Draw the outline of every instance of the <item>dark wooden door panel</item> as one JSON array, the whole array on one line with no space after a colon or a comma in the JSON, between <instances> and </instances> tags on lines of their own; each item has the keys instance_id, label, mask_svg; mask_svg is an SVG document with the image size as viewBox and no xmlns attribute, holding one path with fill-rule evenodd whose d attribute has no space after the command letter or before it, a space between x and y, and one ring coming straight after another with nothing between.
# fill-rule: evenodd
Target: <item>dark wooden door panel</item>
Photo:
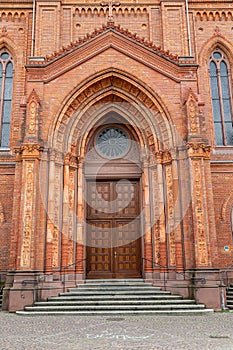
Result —
<instances>
[{"instance_id":1,"label":"dark wooden door panel","mask_svg":"<svg viewBox=\"0 0 233 350\"><path fill-rule=\"evenodd\" d=\"M111 186L112 188L111 182L95 182L90 181L89 183L88 181L87 200L87 216L88 218L93 217L98 217L102 218L108 216L112 211L112 202L111 204L112 199L111 197L112 193Z\"/></svg>"},{"instance_id":2,"label":"dark wooden door panel","mask_svg":"<svg viewBox=\"0 0 233 350\"><path fill-rule=\"evenodd\" d=\"M87 278L139 277L141 273L141 249L140 226L140 221L137 216L139 211L139 182L135 180L131 181L125 180L119 181L91 181L87 183Z\"/></svg>"},{"instance_id":3,"label":"dark wooden door panel","mask_svg":"<svg viewBox=\"0 0 233 350\"><path fill-rule=\"evenodd\" d=\"M116 216L119 217L123 217L127 216L130 217L134 217L138 215L139 209L139 197L138 199L139 190L138 185L139 187L139 182L137 181L128 181L122 180L118 182L117 182L114 187L116 200L115 198L115 208Z\"/></svg>"},{"instance_id":4,"label":"dark wooden door panel","mask_svg":"<svg viewBox=\"0 0 233 350\"><path fill-rule=\"evenodd\" d=\"M135 219L131 221L117 220L116 225L118 229L115 239L114 256L114 263L115 273L119 275L125 274L129 276L133 276L135 277L140 275L141 267L141 240L140 235L139 220Z\"/></svg>"},{"instance_id":5,"label":"dark wooden door panel","mask_svg":"<svg viewBox=\"0 0 233 350\"><path fill-rule=\"evenodd\" d=\"M109 274L111 277L113 268L112 265L112 260L111 237L111 221L93 221L88 222L87 229L87 276L91 278L96 275L100 275L100 277L107 277Z\"/></svg>"}]
</instances>

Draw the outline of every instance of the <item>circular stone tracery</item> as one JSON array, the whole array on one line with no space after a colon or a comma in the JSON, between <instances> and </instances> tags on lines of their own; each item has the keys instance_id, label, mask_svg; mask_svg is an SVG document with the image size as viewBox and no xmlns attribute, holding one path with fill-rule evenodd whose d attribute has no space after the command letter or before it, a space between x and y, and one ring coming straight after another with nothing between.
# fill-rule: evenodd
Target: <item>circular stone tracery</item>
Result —
<instances>
[{"instance_id":1,"label":"circular stone tracery","mask_svg":"<svg viewBox=\"0 0 233 350\"><path fill-rule=\"evenodd\" d=\"M127 153L129 146L129 140L127 135L122 129L115 127L107 127L98 134L96 141L96 146L99 153L103 156L107 158L112 159L118 158L123 156Z\"/></svg>"}]
</instances>

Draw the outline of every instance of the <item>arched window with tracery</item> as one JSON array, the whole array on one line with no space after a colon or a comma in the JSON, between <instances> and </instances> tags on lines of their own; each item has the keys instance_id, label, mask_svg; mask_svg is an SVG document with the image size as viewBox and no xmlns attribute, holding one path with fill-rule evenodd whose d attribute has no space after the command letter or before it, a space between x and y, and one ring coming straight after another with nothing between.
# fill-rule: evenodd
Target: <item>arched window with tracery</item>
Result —
<instances>
[{"instance_id":1,"label":"arched window with tracery","mask_svg":"<svg viewBox=\"0 0 233 350\"><path fill-rule=\"evenodd\" d=\"M219 49L215 49L212 53L210 59L209 68L212 102L213 116L214 120L215 140L217 146L233 146L233 113L232 92L231 85L230 66L227 58L223 52Z\"/></svg>"},{"instance_id":2,"label":"arched window with tracery","mask_svg":"<svg viewBox=\"0 0 233 350\"><path fill-rule=\"evenodd\" d=\"M0 50L0 148L8 148L9 146L10 131L11 113L12 100L13 82L13 59L10 53L4 48Z\"/></svg>"}]
</instances>

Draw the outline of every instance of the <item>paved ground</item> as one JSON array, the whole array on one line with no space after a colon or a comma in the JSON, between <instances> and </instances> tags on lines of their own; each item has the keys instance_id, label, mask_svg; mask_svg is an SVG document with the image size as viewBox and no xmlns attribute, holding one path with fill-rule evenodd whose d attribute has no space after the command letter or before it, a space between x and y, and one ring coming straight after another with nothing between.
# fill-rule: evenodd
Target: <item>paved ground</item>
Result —
<instances>
[{"instance_id":1,"label":"paved ground","mask_svg":"<svg viewBox=\"0 0 233 350\"><path fill-rule=\"evenodd\" d=\"M87 350L91 349L108 350L122 349L127 350L145 349L150 350L179 350L183 349L188 350L204 350L209 349L218 350L226 350L233 349L233 314L221 313L205 316L160 316L154 317L150 316L140 317L102 317L44 316L28 317L0 312L0 350L33 350L37 349L62 350Z\"/></svg>"}]
</instances>

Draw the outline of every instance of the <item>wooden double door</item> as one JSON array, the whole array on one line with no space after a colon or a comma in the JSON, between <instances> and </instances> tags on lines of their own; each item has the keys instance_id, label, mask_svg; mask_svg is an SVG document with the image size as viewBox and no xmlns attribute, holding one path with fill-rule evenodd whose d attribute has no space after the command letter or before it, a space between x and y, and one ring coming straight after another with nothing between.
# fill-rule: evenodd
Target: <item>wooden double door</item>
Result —
<instances>
[{"instance_id":1,"label":"wooden double door","mask_svg":"<svg viewBox=\"0 0 233 350\"><path fill-rule=\"evenodd\" d=\"M112 181L87 181L87 195L86 199L87 205L87 221L86 225L87 239L87 278L126 278L141 277L141 245L140 222L140 200L139 191L140 185L138 180L114 180Z\"/></svg>"}]
</instances>

